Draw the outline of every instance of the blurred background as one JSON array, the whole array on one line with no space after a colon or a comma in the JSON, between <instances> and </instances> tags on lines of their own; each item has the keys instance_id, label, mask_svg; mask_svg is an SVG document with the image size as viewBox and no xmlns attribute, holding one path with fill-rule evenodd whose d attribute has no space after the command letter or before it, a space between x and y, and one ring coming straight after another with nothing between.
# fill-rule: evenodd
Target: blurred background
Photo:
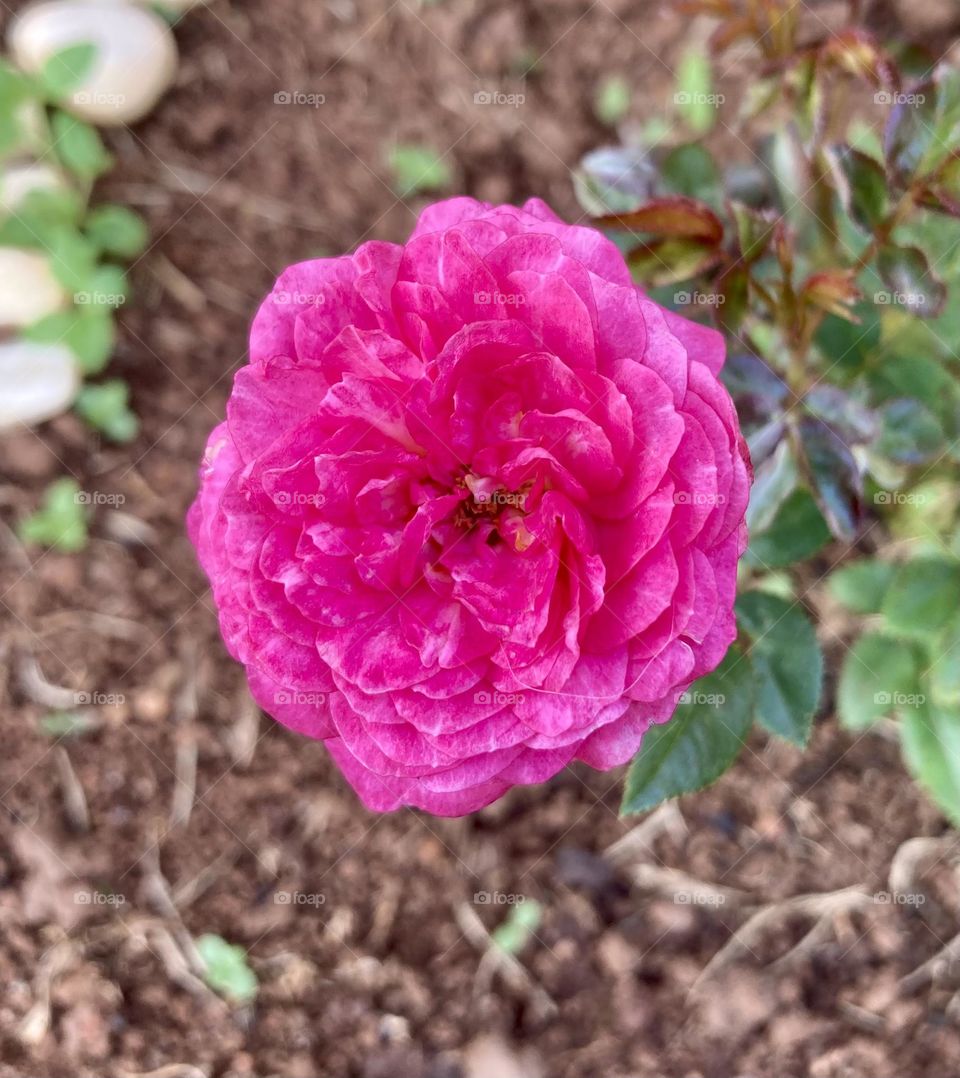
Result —
<instances>
[{"instance_id":1,"label":"blurred background","mask_svg":"<svg viewBox=\"0 0 960 1078\"><path fill-rule=\"evenodd\" d=\"M622 775L570 769L544 788L520 789L474 817L444 821L408 811L378 818L364 811L318 745L259 716L219 640L213 605L182 525L206 436L220 418L256 306L288 263L349 250L368 238L402 241L425 202L451 192L508 203L539 195L571 222L582 218L573 176L581 157L630 130L672 121L680 59L703 47L710 29L669 3L617 0L213 0L164 12L167 29L153 44L115 12L100 14L138 61L129 86L90 92L86 118L104 126L102 147L67 123L56 131L97 202L136 210L149 231L121 213L98 225L127 278L87 266L73 306L103 307L96 297L117 290L109 315L67 325L91 373L110 376L72 412L36 399L9 350L23 305L44 301L32 266L1 260L0 333L0 638L0 1075L315 1078L581 1078L697 1075L944 1076L960 1058L957 969L923 966L957 936L960 888L945 852L956 845L940 814L906 778L897 745L881 733L856 738L825 718L806 753L758 735L721 783L641 820L617 818ZM954 0L859 4L861 23L889 38L908 32L944 55L960 29ZM63 0L49 25L12 33L23 3L0 3L5 55L22 63L79 15ZM812 41L847 23L848 3L801 4ZM731 102L745 90L735 56L717 62L712 81ZM750 153L723 121L715 143L734 158ZM21 144L0 154L0 170L35 162ZM113 91L145 112L117 126ZM35 199L36 229L64 204ZM57 362L39 350L27 365L33 373ZM19 423L14 407L38 408L36 425ZM900 890L922 896L909 905L882 898ZM0 82L0 110L21 107ZM63 249L81 268L90 251ZM70 74L47 65L47 84Z\"/></svg>"}]
</instances>

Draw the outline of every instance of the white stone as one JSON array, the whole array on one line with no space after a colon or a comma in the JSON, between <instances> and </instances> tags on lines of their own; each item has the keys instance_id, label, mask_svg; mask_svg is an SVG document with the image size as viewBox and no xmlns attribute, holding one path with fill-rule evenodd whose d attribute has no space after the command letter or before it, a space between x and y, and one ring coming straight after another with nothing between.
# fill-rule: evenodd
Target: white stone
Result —
<instances>
[{"instance_id":1,"label":"white stone","mask_svg":"<svg viewBox=\"0 0 960 1078\"><path fill-rule=\"evenodd\" d=\"M0 215L12 213L30 193L39 190L54 190L64 187L64 182L60 173L50 165L40 162L31 162L0 168Z\"/></svg>"},{"instance_id":2,"label":"white stone","mask_svg":"<svg viewBox=\"0 0 960 1078\"><path fill-rule=\"evenodd\" d=\"M11 247L0 247L0 328L29 325L65 306L70 298L53 274L48 257L41 252Z\"/></svg>"},{"instance_id":3,"label":"white stone","mask_svg":"<svg viewBox=\"0 0 960 1078\"><path fill-rule=\"evenodd\" d=\"M169 27L156 13L136 5L110 0L44 0L25 9L13 22L8 39L13 58L25 71L38 72L49 58L68 47L89 42L97 47L97 54L83 82L62 104L77 116L96 124L109 126L132 123L146 115L174 81L177 64L176 44Z\"/></svg>"},{"instance_id":4,"label":"white stone","mask_svg":"<svg viewBox=\"0 0 960 1078\"><path fill-rule=\"evenodd\" d=\"M43 344L21 341L7 341L0 344L0 431L16 427L18 423L35 424L60 414L72 404L79 387L79 378L73 353L65 346L58 344Z\"/></svg>"}]
</instances>

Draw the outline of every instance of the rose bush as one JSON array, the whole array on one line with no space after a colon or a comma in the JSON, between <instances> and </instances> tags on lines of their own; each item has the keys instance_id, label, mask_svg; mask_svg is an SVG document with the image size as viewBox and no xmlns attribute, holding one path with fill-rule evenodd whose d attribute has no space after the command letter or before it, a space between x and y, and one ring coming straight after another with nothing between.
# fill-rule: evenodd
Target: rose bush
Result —
<instances>
[{"instance_id":1,"label":"rose bush","mask_svg":"<svg viewBox=\"0 0 960 1078\"><path fill-rule=\"evenodd\" d=\"M718 664L736 634L733 613L737 561L743 550L750 469L733 405L717 377L725 354L720 334L659 308L637 289L617 248L594 229L566 225L536 199L519 209L459 198L426 209L406 246L367 242L352 255L297 264L283 273L252 324L250 364L238 372L224 422L210 436L189 528L218 605L222 633L232 655L245 665L253 696L277 721L323 741L368 808L382 811L409 804L445 816L475 811L517 784L542 782L576 759L603 770L631 759L650 724L668 721L686 687Z\"/></svg>"}]
</instances>

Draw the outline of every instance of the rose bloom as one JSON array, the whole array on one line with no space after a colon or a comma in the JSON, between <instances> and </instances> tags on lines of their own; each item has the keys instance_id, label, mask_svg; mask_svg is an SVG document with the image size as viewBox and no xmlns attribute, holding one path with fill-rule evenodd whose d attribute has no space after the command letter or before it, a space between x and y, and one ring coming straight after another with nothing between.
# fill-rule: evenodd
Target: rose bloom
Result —
<instances>
[{"instance_id":1,"label":"rose bloom","mask_svg":"<svg viewBox=\"0 0 960 1078\"><path fill-rule=\"evenodd\" d=\"M381 811L408 805L446 816L474 812L517 784L541 783L576 759L603 770L630 760L651 724L668 721L682 692L719 663L735 635L733 608L737 561L744 548L750 467L732 402L717 377L725 355L721 335L658 307L635 287L619 250L594 229L567 225L536 199L519 209L457 198L427 207L405 246L369 241L350 256L304 262L285 270L253 321L249 364L235 378L225 420L210 436L188 528L212 587L226 646L246 670L254 699L279 722L325 744L367 807Z\"/></svg>"}]
</instances>

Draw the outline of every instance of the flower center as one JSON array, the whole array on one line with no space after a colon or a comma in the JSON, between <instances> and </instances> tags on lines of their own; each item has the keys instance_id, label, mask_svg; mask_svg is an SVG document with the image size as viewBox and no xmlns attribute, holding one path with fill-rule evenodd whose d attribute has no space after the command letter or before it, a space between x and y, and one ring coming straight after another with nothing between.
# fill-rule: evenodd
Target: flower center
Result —
<instances>
[{"instance_id":1,"label":"flower center","mask_svg":"<svg viewBox=\"0 0 960 1078\"><path fill-rule=\"evenodd\" d=\"M481 521L488 520L496 527L504 514L510 512L526 516L528 495L533 482L525 483L520 491L509 491L495 479L475 476L469 473L457 479L456 486L467 490L470 496L460 503L454 520L458 527L469 529Z\"/></svg>"}]
</instances>

